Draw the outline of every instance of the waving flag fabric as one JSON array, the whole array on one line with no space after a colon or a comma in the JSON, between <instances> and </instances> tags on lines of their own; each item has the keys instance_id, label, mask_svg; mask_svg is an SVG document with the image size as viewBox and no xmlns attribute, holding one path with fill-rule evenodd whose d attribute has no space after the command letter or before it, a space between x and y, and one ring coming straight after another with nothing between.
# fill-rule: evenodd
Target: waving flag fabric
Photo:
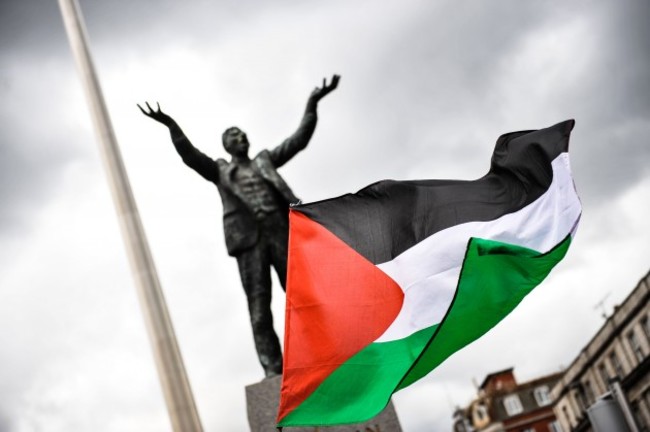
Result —
<instances>
[{"instance_id":1,"label":"waving flag fabric","mask_svg":"<svg viewBox=\"0 0 650 432\"><path fill-rule=\"evenodd\" d=\"M392 394L423 377L458 350L484 334L508 314L538 284L565 255L578 224L581 208L571 175L568 153L569 136L575 122L570 120L542 130L509 133L498 138L488 174L475 181L441 180L401 181L381 181L352 194L320 202L295 206L290 213L290 230L284 365L278 421L279 426L331 425L361 422L376 416L388 403Z\"/></svg>"}]
</instances>

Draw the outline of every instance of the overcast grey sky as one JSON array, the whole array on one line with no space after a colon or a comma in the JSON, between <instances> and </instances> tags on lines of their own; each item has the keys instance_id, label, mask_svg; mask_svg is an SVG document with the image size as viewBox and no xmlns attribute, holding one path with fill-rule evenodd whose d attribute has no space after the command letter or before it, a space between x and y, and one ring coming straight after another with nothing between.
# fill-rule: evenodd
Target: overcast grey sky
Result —
<instances>
[{"instance_id":1,"label":"overcast grey sky","mask_svg":"<svg viewBox=\"0 0 650 432\"><path fill-rule=\"evenodd\" d=\"M578 235L565 261L501 324L420 382L396 395L396 407L406 432L450 430L453 405L467 403L473 395L472 379L513 365L520 381L566 367L603 322L595 306L603 297L608 311L625 297L650 267L650 144L650 4L643 0L554 2L540 1L342 1L117 1L81 0L96 65L160 275L205 430L246 430L244 385L261 380L235 261L227 256L221 229L221 205L215 189L181 163L164 128L141 115L135 103L156 100L177 119L195 145L213 157L224 156L219 135L234 123L249 133L253 152L278 144L298 125L309 91L325 76L342 74L340 88L319 105L319 126L309 147L281 171L303 201L313 201L356 190L379 179L476 178L486 173L495 139L504 132L545 127L569 118L577 119L571 142L572 166L584 213ZM170 428L92 127L55 1L0 1L0 413L0 431L158 431ZM277 330L283 331L283 295L276 285L274 303Z\"/></svg>"}]
</instances>

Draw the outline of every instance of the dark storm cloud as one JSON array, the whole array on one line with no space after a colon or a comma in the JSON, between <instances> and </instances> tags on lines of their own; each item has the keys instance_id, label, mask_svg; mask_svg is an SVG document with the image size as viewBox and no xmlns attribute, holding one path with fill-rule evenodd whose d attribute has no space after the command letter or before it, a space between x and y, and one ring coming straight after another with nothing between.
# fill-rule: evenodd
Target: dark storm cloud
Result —
<instances>
[{"instance_id":1,"label":"dark storm cloud","mask_svg":"<svg viewBox=\"0 0 650 432\"><path fill-rule=\"evenodd\" d=\"M494 108L501 102L494 99L494 85L501 77L501 61L515 49L527 35L547 25L554 18L551 6L537 2L524 2L510 1L465 3L461 8L456 1L423 2L407 23L386 31L394 31L381 48L377 59L371 63L373 68L360 91L374 96L364 109L371 111L386 110L391 112L392 121L380 122L370 126L379 141L398 143L403 150L387 163L393 167L399 166L402 173L419 161L413 159L413 152L419 153L426 162L445 163L449 161L463 161L470 165L477 159L467 158L471 145L490 146L497 136L483 137L481 141L457 145L450 140L470 130L479 130L482 121L495 123L494 118L499 111ZM448 126L454 122L466 125L466 130L455 131ZM486 171L489 155L486 149L485 160L476 161ZM382 154L376 154L375 164L379 166L386 161ZM436 177L436 168L430 166L425 175ZM430 155L433 148L436 157ZM483 175L478 170L474 175Z\"/></svg>"},{"instance_id":2,"label":"dark storm cloud","mask_svg":"<svg viewBox=\"0 0 650 432\"><path fill-rule=\"evenodd\" d=\"M35 209L43 205L55 190L61 174L67 163L72 161L78 156L77 151L66 142L55 136L42 141L21 133L10 127L4 127L0 133L0 166L0 222L0 231L16 234L22 234L23 230L27 227ZM0 123L4 123L4 119L0 118Z\"/></svg>"},{"instance_id":3,"label":"dark storm cloud","mask_svg":"<svg viewBox=\"0 0 650 432\"><path fill-rule=\"evenodd\" d=\"M61 15L59 11L57 2L44 0L25 1L17 0L3 0L0 4L0 57L4 58L8 56L23 55L30 53L44 54L56 50L61 50L65 41L65 36L61 22Z\"/></svg>"},{"instance_id":4,"label":"dark storm cloud","mask_svg":"<svg viewBox=\"0 0 650 432\"><path fill-rule=\"evenodd\" d=\"M498 122L499 103L493 93L502 80L514 53L526 39L542 32L550 33L569 22L587 21L588 40L560 41L559 49L570 48L576 60L565 65L566 71L540 99L531 98L523 88L519 103L523 108L531 105L577 119L574 141L582 144L573 148L573 163L580 183L581 195L588 200L604 202L622 193L650 172L648 136L650 132L650 49L650 3L642 0L627 0L622 2L581 2L560 9L549 3L505 1L467 4L462 8L453 2L423 4L420 13L400 35L396 35L385 48L385 58L378 63L377 76L382 76L381 89L376 105L389 104L400 114L401 131L399 137L407 148L417 145L427 127L434 133L442 120L467 120L467 128L477 128L479 121ZM582 67L578 62L586 54L589 58L582 75L574 82L564 78ZM520 79L528 79L532 87L537 86L535 70L522 70ZM368 87L379 87L376 80L368 80ZM437 151L448 152L451 148L437 147ZM390 77L409 78L408 83Z\"/></svg>"},{"instance_id":5,"label":"dark storm cloud","mask_svg":"<svg viewBox=\"0 0 650 432\"><path fill-rule=\"evenodd\" d=\"M401 30L405 33L396 38L385 48L386 57L378 68L387 76L396 75L410 77L418 85L406 85L402 82L396 82L389 88L394 92L400 94L406 107L426 103L432 115L450 112L483 99L490 91L489 84L495 69L503 55L509 54L512 48L530 32L544 25L551 16L538 1L525 3L512 1L490 2L476 2L459 7L456 1L423 3L422 10L408 28Z\"/></svg>"},{"instance_id":6,"label":"dark storm cloud","mask_svg":"<svg viewBox=\"0 0 650 432\"><path fill-rule=\"evenodd\" d=\"M43 206L54 194L64 171L69 163L81 157L87 157L88 152L81 150L79 140L87 137L73 136L60 116L69 108L70 95L64 94L65 73L72 73L72 67L67 69L57 64L50 66L34 57L27 58L0 57L0 75L2 82L0 89L0 159L0 230L5 233L22 234L23 228L28 226L37 209ZM55 69L55 73L38 73L42 70Z\"/></svg>"},{"instance_id":7,"label":"dark storm cloud","mask_svg":"<svg viewBox=\"0 0 650 432\"><path fill-rule=\"evenodd\" d=\"M69 50L58 2L50 0L2 0L0 12L0 53L3 57L33 55L45 56L58 55L67 55ZM171 11L173 5L181 2L164 1L150 2L132 2L120 0L108 2L79 0L79 4L86 22L86 26L91 40L104 39L119 41L128 39L132 33L138 33L174 14Z\"/></svg>"},{"instance_id":8,"label":"dark storm cloud","mask_svg":"<svg viewBox=\"0 0 650 432\"><path fill-rule=\"evenodd\" d=\"M650 46L650 3L643 0L628 0L601 4L597 10L599 26L591 33L598 51L580 88L575 89L574 96L588 113L588 127L580 129L584 144L583 148L575 148L576 154L584 157L574 157L576 173L582 174L591 181L581 186L585 198L606 202L650 173L650 137Z\"/></svg>"},{"instance_id":9,"label":"dark storm cloud","mask_svg":"<svg viewBox=\"0 0 650 432\"><path fill-rule=\"evenodd\" d=\"M650 66L650 27L647 23L650 19L650 3L643 0L626 0L619 2L606 4L600 9L599 24L603 24L593 35L597 46L598 54L597 59L590 73L591 77L585 77L591 82L586 87L585 101L598 112L599 120L607 120L650 119Z\"/></svg>"},{"instance_id":10,"label":"dark storm cloud","mask_svg":"<svg viewBox=\"0 0 650 432\"><path fill-rule=\"evenodd\" d=\"M40 109L56 105L55 97L46 91L53 86L43 82L49 78L46 74L40 76L33 72L47 63L47 58L59 56L54 52L65 47L65 39L57 4L51 1L31 2L13 0L1 2L0 17L0 100L2 104L0 112L0 230L14 234L21 231L28 224L30 212L43 203L44 197L55 183L61 168L59 163L70 155L64 142L56 142L55 131L50 135L39 133L51 123L48 118L41 118L45 113ZM31 78L38 78L39 82L25 82ZM46 116L56 116L55 109Z\"/></svg>"},{"instance_id":11,"label":"dark storm cloud","mask_svg":"<svg viewBox=\"0 0 650 432\"><path fill-rule=\"evenodd\" d=\"M113 1L91 0L78 0L91 41L99 43L108 43L124 46L135 38L149 38L152 49L180 37L193 38L198 42L213 43L222 26L235 25L247 16L258 14L269 8L276 8L293 3L300 4L296 0L267 3L250 0L225 3L220 5L216 14L213 2L181 2L176 0L140 1L118 0ZM59 54L69 50L57 0L3 0L0 4L0 55L35 53L45 55L54 53Z\"/></svg>"},{"instance_id":12,"label":"dark storm cloud","mask_svg":"<svg viewBox=\"0 0 650 432\"><path fill-rule=\"evenodd\" d=\"M252 17L262 15L269 9L277 10L292 4L301 5L301 1L293 0L262 2L258 0L242 0L235 2L221 2L216 5L212 2L203 1L197 2L182 2L177 0L141 1L118 0L114 1L90 0L79 0L80 7L84 16L90 39L94 47L120 51L129 49L136 43L139 49L152 50L162 50L170 44L181 41L190 41L195 46L210 46L218 43L222 35L234 26L244 33L247 27L241 25Z\"/></svg>"},{"instance_id":13,"label":"dark storm cloud","mask_svg":"<svg viewBox=\"0 0 650 432\"><path fill-rule=\"evenodd\" d=\"M69 88L70 78L76 76L57 1L28 1L10 0L1 2L0 19L0 133L0 229L4 234L22 235L39 209L55 196L63 174L70 163L88 157L93 148L85 144L95 136L82 136L72 131L63 114L73 109L81 94L81 86ZM89 117L82 117L78 122L89 122Z\"/></svg>"}]
</instances>

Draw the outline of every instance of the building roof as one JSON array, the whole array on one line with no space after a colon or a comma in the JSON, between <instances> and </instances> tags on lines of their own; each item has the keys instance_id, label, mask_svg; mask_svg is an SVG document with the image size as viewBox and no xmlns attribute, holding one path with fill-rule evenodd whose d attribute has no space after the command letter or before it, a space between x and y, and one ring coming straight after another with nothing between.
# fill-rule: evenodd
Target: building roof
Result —
<instances>
[{"instance_id":1,"label":"building roof","mask_svg":"<svg viewBox=\"0 0 650 432\"><path fill-rule=\"evenodd\" d=\"M511 367L506 369L488 374L484 379L480 386L479 387L480 390L484 390L485 387L488 383L490 381L495 377L501 375L507 374L508 373L512 374L512 373L514 369L515 368Z\"/></svg>"}]
</instances>

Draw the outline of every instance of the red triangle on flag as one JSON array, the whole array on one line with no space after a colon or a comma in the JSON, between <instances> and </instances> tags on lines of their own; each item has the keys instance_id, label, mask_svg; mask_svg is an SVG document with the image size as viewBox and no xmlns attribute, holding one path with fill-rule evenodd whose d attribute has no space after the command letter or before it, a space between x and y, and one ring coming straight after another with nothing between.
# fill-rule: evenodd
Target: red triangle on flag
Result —
<instances>
[{"instance_id":1,"label":"red triangle on flag","mask_svg":"<svg viewBox=\"0 0 650 432\"><path fill-rule=\"evenodd\" d=\"M335 370L355 354L381 336L398 315L403 302L403 291L394 280L325 228L298 211L292 210L290 214L290 227L283 378L278 419L283 418L300 404Z\"/></svg>"}]
</instances>

